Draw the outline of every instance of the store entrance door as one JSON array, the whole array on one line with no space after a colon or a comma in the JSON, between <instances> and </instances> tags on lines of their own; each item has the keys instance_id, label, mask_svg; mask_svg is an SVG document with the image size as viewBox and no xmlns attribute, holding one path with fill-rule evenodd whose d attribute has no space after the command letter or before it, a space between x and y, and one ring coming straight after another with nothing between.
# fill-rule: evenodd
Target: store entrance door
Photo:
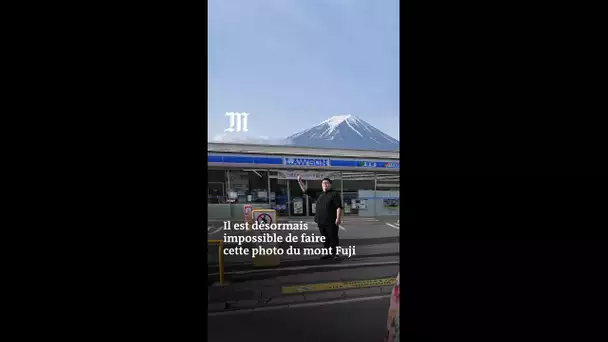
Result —
<instances>
[{"instance_id":1,"label":"store entrance door","mask_svg":"<svg viewBox=\"0 0 608 342\"><path fill-rule=\"evenodd\" d=\"M304 195L297 181L298 180L288 180L289 184L289 188L290 216L302 216L300 217L310 216L308 208L308 203L309 199L308 196ZM304 184L306 185L308 181L303 180Z\"/></svg>"}]
</instances>

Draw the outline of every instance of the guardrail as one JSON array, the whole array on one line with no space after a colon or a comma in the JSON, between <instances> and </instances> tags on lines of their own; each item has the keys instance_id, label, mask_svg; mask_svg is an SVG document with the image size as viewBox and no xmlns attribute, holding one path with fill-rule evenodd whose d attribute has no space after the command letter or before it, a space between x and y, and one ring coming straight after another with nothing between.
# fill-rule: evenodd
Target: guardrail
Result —
<instances>
[{"instance_id":1,"label":"guardrail","mask_svg":"<svg viewBox=\"0 0 608 342\"><path fill-rule=\"evenodd\" d=\"M220 281L220 285L224 285L224 268L223 247L223 241L221 240L208 240L208 244L212 243L216 243L219 244L219 265Z\"/></svg>"}]
</instances>

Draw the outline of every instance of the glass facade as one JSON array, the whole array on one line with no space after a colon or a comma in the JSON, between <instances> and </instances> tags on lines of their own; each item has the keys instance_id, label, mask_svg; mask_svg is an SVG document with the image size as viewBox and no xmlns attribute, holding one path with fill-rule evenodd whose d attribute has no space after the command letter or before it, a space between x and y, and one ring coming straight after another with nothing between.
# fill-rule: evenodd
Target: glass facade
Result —
<instances>
[{"instance_id":1,"label":"glass facade","mask_svg":"<svg viewBox=\"0 0 608 342\"><path fill-rule=\"evenodd\" d=\"M342 172L343 178L343 195L345 215L366 216L366 208L367 203L365 198L361 198L361 191L374 191L374 173L368 172Z\"/></svg>"},{"instance_id":2,"label":"glass facade","mask_svg":"<svg viewBox=\"0 0 608 342\"><path fill-rule=\"evenodd\" d=\"M275 209L278 216L301 217L309 217L314 216L316 210L314 197L304 196L297 182L297 174L301 175L306 186L310 189L321 191L321 178L328 177L332 179L332 188L340 193L343 200L344 216L386 216L399 215L399 174L395 172L368 172L313 170L271 170L228 168L210 168L208 172L208 207L210 217L230 219L243 219L244 205L250 205L255 209Z\"/></svg>"},{"instance_id":3,"label":"glass facade","mask_svg":"<svg viewBox=\"0 0 608 342\"><path fill-rule=\"evenodd\" d=\"M229 203L238 204L260 204L269 203L268 182L268 172L261 170L226 170L227 176L227 192L229 200Z\"/></svg>"},{"instance_id":4,"label":"glass facade","mask_svg":"<svg viewBox=\"0 0 608 342\"><path fill-rule=\"evenodd\" d=\"M208 170L208 204L215 204L226 203L226 170Z\"/></svg>"},{"instance_id":5,"label":"glass facade","mask_svg":"<svg viewBox=\"0 0 608 342\"><path fill-rule=\"evenodd\" d=\"M278 216L288 216L289 205L288 186L288 180L284 179L279 179L271 175L270 182L270 203L271 207L275 209Z\"/></svg>"}]
</instances>

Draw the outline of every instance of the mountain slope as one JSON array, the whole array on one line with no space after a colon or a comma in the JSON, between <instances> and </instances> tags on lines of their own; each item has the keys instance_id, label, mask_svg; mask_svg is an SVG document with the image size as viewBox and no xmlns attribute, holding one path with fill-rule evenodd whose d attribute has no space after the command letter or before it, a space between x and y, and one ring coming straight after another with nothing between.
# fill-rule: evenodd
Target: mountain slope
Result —
<instances>
[{"instance_id":1,"label":"mountain slope","mask_svg":"<svg viewBox=\"0 0 608 342\"><path fill-rule=\"evenodd\" d=\"M361 119L352 115L341 115L339 116L334 116L311 128L304 130L286 138L288 144L296 146L309 147L336 148L395 151L399 150L399 141L387 135Z\"/></svg>"}]
</instances>

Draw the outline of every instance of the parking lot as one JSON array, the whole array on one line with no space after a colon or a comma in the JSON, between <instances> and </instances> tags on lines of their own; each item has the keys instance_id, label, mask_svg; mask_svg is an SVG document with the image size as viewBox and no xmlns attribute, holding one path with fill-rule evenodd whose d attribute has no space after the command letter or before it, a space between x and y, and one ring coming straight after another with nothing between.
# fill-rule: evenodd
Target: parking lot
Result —
<instances>
[{"instance_id":1,"label":"parking lot","mask_svg":"<svg viewBox=\"0 0 608 342\"><path fill-rule=\"evenodd\" d=\"M398 237L400 228L399 217L372 218L352 217L345 217L340 227L339 235L341 239L364 239L390 237ZM238 235L247 234L247 232L242 230L239 231L233 230L228 231L224 230L224 221L216 220L208 222L207 230L208 232L208 240L222 240L225 233L232 235ZM308 231L294 231L297 232L305 232L318 234L318 229L312 218L285 218L283 219L291 223L305 223L308 227ZM291 231L281 230L283 231L267 231L285 236Z\"/></svg>"}]
</instances>

